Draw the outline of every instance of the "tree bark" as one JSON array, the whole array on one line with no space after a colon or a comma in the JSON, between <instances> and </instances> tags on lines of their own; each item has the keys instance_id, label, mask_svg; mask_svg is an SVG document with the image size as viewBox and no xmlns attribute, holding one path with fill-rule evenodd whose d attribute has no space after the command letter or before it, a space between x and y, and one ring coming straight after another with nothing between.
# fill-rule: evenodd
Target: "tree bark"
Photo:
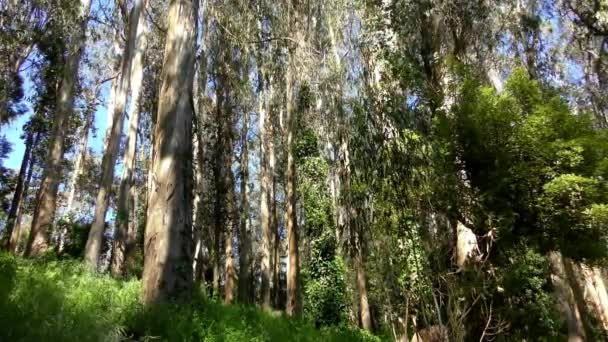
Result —
<instances>
[{"instance_id":1,"label":"tree bark","mask_svg":"<svg viewBox=\"0 0 608 342\"><path fill-rule=\"evenodd\" d=\"M580 342L585 340L585 332L581 314L577 305L572 288L571 288L565 268L563 258L560 252L550 252L548 258L551 270L551 280L555 293L559 308L566 320L568 328L568 342Z\"/></svg>"},{"instance_id":2,"label":"tree bark","mask_svg":"<svg viewBox=\"0 0 608 342\"><path fill-rule=\"evenodd\" d=\"M130 21L138 20L140 22L136 25L136 32L134 46L133 61L130 73L130 84L132 96L132 101L128 116L129 118L128 129L123 165L123 172L119 189L117 214L115 226L116 230L113 249L111 271L114 276L125 276L125 256L135 243L133 234L129 234L131 221L129 216L131 216L133 204L133 176L135 165L137 146L137 135L139 124L140 107L139 101L143 76L143 69L144 57L146 46L146 24L144 15L140 15L147 5L147 1L143 0L143 3L136 3L131 15Z\"/></svg>"},{"instance_id":3,"label":"tree bark","mask_svg":"<svg viewBox=\"0 0 608 342\"><path fill-rule=\"evenodd\" d=\"M260 223L262 230L261 286L261 294L262 308L267 309L271 308L271 268L272 262L271 247L272 235L270 225L269 196L269 174L268 165L269 161L268 150L268 144L269 138L267 130L269 118L268 120L265 104L265 89L266 85L262 84L261 95L258 100L259 125L260 137ZM259 77L263 80L265 76L262 70Z\"/></svg>"},{"instance_id":4,"label":"tree bark","mask_svg":"<svg viewBox=\"0 0 608 342\"><path fill-rule=\"evenodd\" d=\"M24 192L24 185L27 174L26 174L32 158L32 149L35 144L35 140L37 140L37 134L31 128L27 133L25 141L25 149L12 200L8 216L6 222L6 227L2 243L4 248L11 249L11 239L15 225L18 209L20 208Z\"/></svg>"},{"instance_id":5,"label":"tree bark","mask_svg":"<svg viewBox=\"0 0 608 342\"><path fill-rule=\"evenodd\" d=\"M80 0L79 18L80 24L69 41L68 53L62 76L53 124L51 130L49 151L45 163L45 169L41 184L39 201L34 212L30 235L25 255L36 257L41 256L48 249L49 229L53 222L56 209L56 202L59 182L61 175L61 166L64 150L64 131L66 118L73 112L74 92L78 76L79 64L84 47L90 4L90 0Z\"/></svg>"},{"instance_id":6,"label":"tree bark","mask_svg":"<svg viewBox=\"0 0 608 342\"><path fill-rule=\"evenodd\" d=\"M296 213L296 179L295 160L293 152L295 119L294 106L293 85L294 81L293 76L293 72L288 65L286 73L286 110L285 149L287 164L285 177L286 181L286 192L287 214L286 218L288 239L289 265L287 276L287 298L286 313L291 316L300 314L301 310L300 296L299 269L298 231Z\"/></svg>"},{"instance_id":7,"label":"tree bark","mask_svg":"<svg viewBox=\"0 0 608 342\"><path fill-rule=\"evenodd\" d=\"M248 187L249 177L249 156L248 143L249 121L249 113L246 109L243 114L243 119L241 135L241 158L240 162L241 172L241 183L240 187L241 195L241 208L239 246L239 301L243 303L251 303L253 298L252 293L253 286L252 269L252 249L251 242L252 238L251 229L249 223L249 191Z\"/></svg>"},{"instance_id":8,"label":"tree bark","mask_svg":"<svg viewBox=\"0 0 608 342\"><path fill-rule=\"evenodd\" d=\"M196 83L197 87L195 95L197 109L196 120L196 139L197 145L195 150L196 156L196 182L194 214L194 234L196 246L195 250L193 268L194 276L197 283L202 284L206 263L203 262L205 258L203 251L205 244L209 252L211 249L210 239L207 234L212 231L205 223L210 221L206 217L210 215L210 199L212 195L210 186L205 190L205 183L208 177L208 173L203 172L208 165L206 162L210 141L210 136L205 133L205 127L206 120L204 98L206 96L207 76L207 57L203 48L200 57ZM209 30L205 30L205 32L202 43L204 45L208 43ZM207 18L203 17L203 26L207 27ZM206 10L207 3L205 0L202 11Z\"/></svg>"},{"instance_id":9,"label":"tree bark","mask_svg":"<svg viewBox=\"0 0 608 342\"><path fill-rule=\"evenodd\" d=\"M152 188L150 190L148 215L146 226L142 299L144 303L149 304L180 296L189 298L192 287L192 210L191 206L192 160L192 122L194 113L192 94L197 28L198 0L172 0L169 7L168 26L164 57L155 134Z\"/></svg>"},{"instance_id":10,"label":"tree bark","mask_svg":"<svg viewBox=\"0 0 608 342\"><path fill-rule=\"evenodd\" d=\"M107 146L102 161L102 172L100 184L95 207L95 218L91 227L85 250L85 260L90 268L96 269L99 256L101 252L101 248L105 226L105 218L113 185L115 164L117 159L124 118L129 86L132 64L135 53L139 21L145 5L144 0L136 0L130 16L127 41L125 45L122 60L121 72L118 78L118 83L117 90L114 101L112 124Z\"/></svg>"},{"instance_id":11,"label":"tree bark","mask_svg":"<svg viewBox=\"0 0 608 342\"><path fill-rule=\"evenodd\" d=\"M226 96L224 99L224 111L223 120L221 120L222 131L219 140L222 146L222 196L219 197L222 201L223 210L222 225L225 229L225 239L224 243L225 251L225 273L224 296L224 302L228 304L232 303L234 299L234 293L236 282L236 272L234 263L233 246L234 231L236 227L234 182L234 178L232 170L233 144L232 108L229 104L229 100Z\"/></svg>"},{"instance_id":12,"label":"tree bark","mask_svg":"<svg viewBox=\"0 0 608 342\"><path fill-rule=\"evenodd\" d=\"M23 235L24 228L21 224L21 220L23 211L23 199L27 197L33 174L34 168L36 165L36 158L32 151L32 155L27 174L23 187L22 198L17 209L14 226L10 239L9 246L10 251L15 255L19 254L19 249ZM36 140L40 138L39 134ZM37 142L33 145L36 146Z\"/></svg>"},{"instance_id":13,"label":"tree bark","mask_svg":"<svg viewBox=\"0 0 608 342\"><path fill-rule=\"evenodd\" d=\"M78 144L78 153L74 169L68 188L68 195L65 213L70 218L75 196L77 183L78 179L82 173L87 153L87 145L89 136L89 132L94 120L94 115L95 107L94 103L95 99L95 94L89 96L86 115L86 121L80 133L80 140Z\"/></svg>"},{"instance_id":14,"label":"tree bark","mask_svg":"<svg viewBox=\"0 0 608 342\"><path fill-rule=\"evenodd\" d=\"M277 189L275 168L276 170L276 163L274 141L274 126L271 121L270 128L270 134L268 144L269 168L270 182L269 191L270 213L270 228L271 234L274 238L274 242L272 244L272 264L272 279L273 299L275 308L281 307L280 298L281 291L280 276L281 263L280 256L281 245L280 234L278 227L277 209L276 200L276 189ZM272 96L272 87L269 95Z\"/></svg>"},{"instance_id":15,"label":"tree bark","mask_svg":"<svg viewBox=\"0 0 608 342\"><path fill-rule=\"evenodd\" d=\"M367 288L367 282L362 253L360 245L356 252L355 263L357 282L357 288L359 295L359 311L361 323L361 327L366 330L372 330L372 324Z\"/></svg>"}]
</instances>

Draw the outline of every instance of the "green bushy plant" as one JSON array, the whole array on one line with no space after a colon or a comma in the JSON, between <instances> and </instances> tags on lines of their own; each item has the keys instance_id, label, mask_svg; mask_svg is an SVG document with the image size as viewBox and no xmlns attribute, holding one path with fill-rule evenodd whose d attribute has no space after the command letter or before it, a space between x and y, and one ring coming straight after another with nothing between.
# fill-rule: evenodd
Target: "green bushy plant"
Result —
<instances>
[{"instance_id":1,"label":"green bushy plant","mask_svg":"<svg viewBox=\"0 0 608 342\"><path fill-rule=\"evenodd\" d=\"M254 306L226 306L197 294L188 302L172 303L145 308L139 303L140 285L138 280L122 281L113 279L108 276L89 273L84 265L74 260L33 261L16 258L0 253L0 341L122 341L126 340L197 341L380 341L377 337L346 327L319 330L306 321L263 312Z\"/></svg>"}]
</instances>

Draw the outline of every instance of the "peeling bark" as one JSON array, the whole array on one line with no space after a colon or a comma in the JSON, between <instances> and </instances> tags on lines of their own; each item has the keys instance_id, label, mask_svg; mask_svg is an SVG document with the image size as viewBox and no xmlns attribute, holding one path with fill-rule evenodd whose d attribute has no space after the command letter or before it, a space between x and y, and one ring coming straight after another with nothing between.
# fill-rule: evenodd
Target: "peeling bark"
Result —
<instances>
[{"instance_id":1,"label":"peeling bark","mask_svg":"<svg viewBox=\"0 0 608 342\"><path fill-rule=\"evenodd\" d=\"M192 94L197 28L198 0L171 0L168 17L169 26L166 41L157 116L154 135L154 158L144 246L144 270L142 280L142 301L147 304L163 301L177 297L190 297L193 283L191 267L192 263L192 226L191 189L192 170L191 166L192 150L192 122L194 113Z\"/></svg>"},{"instance_id":2,"label":"peeling bark","mask_svg":"<svg viewBox=\"0 0 608 342\"><path fill-rule=\"evenodd\" d=\"M133 183L133 175L135 167L137 144L137 135L139 124L140 109L139 101L143 77L143 68L144 56L147 43L146 40L147 29L144 15L137 14L145 9L147 2L145 0L140 4L136 4L131 15L131 21L136 20L140 21L136 25L136 30L132 66L130 72L130 78L129 83L131 88L132 100L128 115L129 119L123 166L123 172L119 189L117 215L115 227L116 231L114 241L112 258L111 271L114 276L121 276L125 275L125 255L129 253L135 243L134 239L129 237L129 231L129 227L132 220L130 218L134 204L132 194L134 192Z\"/></svg>"},{"instance_id":3,"label":"peeling bark","mask_svg":"<svg viewBox=\"0 0 608 342\"><path fill-rule=\"evenodd\" d=\"M131 69L136 51L136 47L140 17L146 4L144 0L136 0L129 19L128 38L123 51L121 72L118 78L118 83L114 101L114 105L111 111L113 114L111 130L108 139L108 143L102 159L102 172L100 184L95 206L95 218L91 227L85 250L85 260L90 268L96 269L99 256L101 252L101 248L105 226L105 218L111 194L114 177L114 170L118 154L120 140L122 133L126 105L129 88L129 83L131 76ZM123 238L119 236L119 240Z\"/></svg>"}]
</instances>

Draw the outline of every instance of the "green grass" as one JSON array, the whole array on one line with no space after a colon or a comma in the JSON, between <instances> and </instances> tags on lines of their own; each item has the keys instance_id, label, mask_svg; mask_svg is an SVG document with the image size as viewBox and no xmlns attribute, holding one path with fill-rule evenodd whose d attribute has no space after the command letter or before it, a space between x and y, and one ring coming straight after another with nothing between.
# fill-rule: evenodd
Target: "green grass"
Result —
<instances>
[{"instance_id":1,"label":"green grass","mask_svg":"<svg viewBox=\"0 0 608 342\"><path fill-rule=\"evenodd\" d=\"M306 322L285 317L268 314L252 306L228 306L197 296L188 304L174 304L145 308L139 302L140 284L138 280L120 281L107 276L89 273L82 264L76 261L37 261L20 259L0 253L0 341L119 341L123 340L162 341L380 341L376 337L361 331L346 327L317 330Z\"/></svg>"}]
</instances>

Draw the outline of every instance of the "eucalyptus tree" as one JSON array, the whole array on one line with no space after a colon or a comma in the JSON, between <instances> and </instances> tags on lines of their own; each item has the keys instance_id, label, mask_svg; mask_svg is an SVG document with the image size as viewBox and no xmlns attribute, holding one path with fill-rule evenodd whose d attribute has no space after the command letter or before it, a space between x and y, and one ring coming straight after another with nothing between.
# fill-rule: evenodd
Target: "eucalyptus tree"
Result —
<instances>
[{"instance_id":1,"label":"eucalyptus tree","mask_svg":"<svg viewBox=\"0 0 608 342\"><path fill-rule=\"evenodd\" d=\"M59 12L54 7L45 1L19 1L11 0L0 3L0 26L2 30L0 37L0 44L3 58L0 62L0 124L4 124L17 115L23 114L23 108L19 105L24 96L23 81L20 73L24 64L33 53L39 40L43 37L45 26L50 18L57 17L55 12Z\"/></svg>"},{"instance_id":2,"label":"eucalyptus tree","mask_svg":"<svg viewBox=\"0 0 608 342\"><path fill-rule=\"evenodd\" d=\"M143 20L141 20L147 1L139 0L134 3L128 21L127 38L122 55L121 69L117 79L112 107L108 110L112 112L112 123L109 131L108 140L102 161L102 175L99 190L96 201L95 218L91 228L85 249L85 259L91 268L96 268L101 249L102 238L105 227L105 218L114 177L114 172L123 125L130 83L136 83L131 79L132 75L140 78L139 69L136 73L132 73L133 61L138 50L142 48L141 42L138 46L138 37L141 38L141 32L138 27ZM130 154L132 160L136 146L132 146ZM119 240L122 240L123 231L118 230ZM137 62L141 64L141 56ZM118 253L123 253L120 247ZM136 130L132 135L136 134Z\"/></svg>"},{"instance_id":3,"label":"eucalyptus tree","mask_svg":"<svg viewBox=\"0 0 608 342\"><path fill-rule=\"evenodd\" d=\"M152 177L145 234L144 264L142 298L145 303L152 303L180 296L188 297L192 288L192 222L191 193L192 123L194 113L192 93L195 59L197 30L198 0L172 0L169 6L167 35L164 58L154 136L154 156L151 173Z\"/></svg>"},{"instance_id":4,"label":"eucalyptus tree","mask_svg":"<svg viewBox=\"0 0 608 342\"><path fill-rule=\"evenodd\" d=\"M131 14L130 21L138 20L139 22L130 28L137 30L134 37L133 52L133 59L130 72L131 104L127 116L129 118L127 140L126 140L122 175L119 189L116 228L112 258L112 272L116 275L121 275L125 273L125 255L132 253L136 237L134 192L136 191L133 185L134 171L137 149L137 141L140 116L140 100L146 45L147 26L145 17L143 13L146 7L147 0L140 3L135 3Z\"/></svg>"},{"instance_id":5,"label":"eucalyptus tree","mask_svg":"<svg viewBox=\"0 0 608 342\"><path fill-rule=\"evenodd\" d=\"M32 226L27 247L26 254L30 256L40 256L48 249L48 234L55 215L58 187L61 175L61 163L64 151L64 131L66 121L72 114L75 89L78 75L79 65L85 42L89 12L91 4L90 0L83 0L77 3L71 28L66 28L65 38L67 54L65 58L58 94L56 100L57 101L50 136L50 147L45 160L45 168L37 205L33 217Z\"/></svg>"}]
</instances>

